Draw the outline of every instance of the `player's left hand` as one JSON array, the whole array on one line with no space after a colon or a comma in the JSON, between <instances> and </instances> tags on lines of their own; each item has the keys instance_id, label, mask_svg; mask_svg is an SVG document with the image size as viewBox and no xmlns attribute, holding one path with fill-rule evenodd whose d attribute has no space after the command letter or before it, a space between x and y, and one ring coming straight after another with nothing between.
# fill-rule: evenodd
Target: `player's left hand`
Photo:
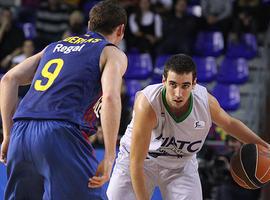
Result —
<instances>
[{"instance_id":1,"label":"player's left hand","mask_svg":"<svg viewBox=\"0 0 270 200\"><path fill-rule=\"evenodd\" d=\"M90 188L96 188L100 187L110 179L110 177L114 161L115 160L104 159L99 165L96 172L95 176L89 179L88 186Z\"/></svg>"},{"instance_id":2,"label":"player's left hand","mask_svg":"<svg viewBox=\"0 0 270 200\"><path fill-rule=\"evenodd\" d=\"M264 147L261 151L261 152L263 155L268 157L269 159L270 157L270 144L266 143L262 146Z\"/></svg>"},{"instance_id":3,"label":"player's left hand","mask_svg":"<svg viewBox=\"0 0 270 200\"><path fill-rule=\"evenodd\" d=\"M4 139L1 145L1 151L0 158L0 162L4 163L6 166L7 158L7 154L9 143L9 139Z\"/></svg>"}]
</instances>

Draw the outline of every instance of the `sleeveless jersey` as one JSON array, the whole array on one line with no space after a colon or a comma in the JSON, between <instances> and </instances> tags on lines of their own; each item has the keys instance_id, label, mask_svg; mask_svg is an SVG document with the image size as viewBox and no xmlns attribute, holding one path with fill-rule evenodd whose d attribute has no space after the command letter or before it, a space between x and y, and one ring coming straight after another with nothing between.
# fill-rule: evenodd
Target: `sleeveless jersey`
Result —
<instances>
[{"instance_id":1,"label":"sleeveless jersey","mask_svg":"<svg viewBox=\"0 0 270 200\"><path fill-rule=\"evenodd\" d=\"M82 130L90 135L95 132L95 128L94 124L96 120L96 116L94 113L93 107L102 95L101 86L101 74L99 65L101 52L106 45L113 45L104 39L100 34L89 32L84 35L69 37L63 40L48 45L39 64L31 85L30 89L19 105L14 117L14 121L21 119L38 119L61 120L65 120L79 125Z\"/></svg>"},{"instance_id":2,"label":"sleeveless jersey","mask_svg":"<svg viewBox=\"0 0 270 200\"><path fill-rule=\"evenodd\" d=\"M188 160L196 159L196 154L202 147L206 137L212 124L208 100L208 93L206 88L197 84L192 91L189 99L190 105L188 112L183 115L181 119L176 121L172 116L166 106L163 99L165 96L165 91L162 84L155 84L147 87L141 91L145 96L149 102L156 114L158 122L157 126L152 130L149 150L147 158L154 160L156 162L162 166L173 169L183 167ZM121 145L128 151L130 150L131 138L133 123L133 118L121 140ZM133 111L133 117L137 114Z\"/></svg>"}]
</instances>

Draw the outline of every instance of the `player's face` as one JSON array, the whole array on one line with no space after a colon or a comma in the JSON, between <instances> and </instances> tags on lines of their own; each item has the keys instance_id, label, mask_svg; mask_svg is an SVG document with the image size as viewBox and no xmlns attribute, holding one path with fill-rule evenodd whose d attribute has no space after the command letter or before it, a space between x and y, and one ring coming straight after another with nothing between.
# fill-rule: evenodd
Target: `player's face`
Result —
<instances>
[{"instance_id":1,"label":"player's face","mask_svg":"<svg viewBox=\"0 0 270 200\"><path fill-rule=\"evenodd\" d=\"M188 73L178 74L172 71L169 71L166 80L163 80L163 83L166 88L166 100L169 106L172 111L177 111L187 105L190 94L192 90L195 85L195 80L193 83L193 77L192 72Z\"/></svg>"}]
</instances>

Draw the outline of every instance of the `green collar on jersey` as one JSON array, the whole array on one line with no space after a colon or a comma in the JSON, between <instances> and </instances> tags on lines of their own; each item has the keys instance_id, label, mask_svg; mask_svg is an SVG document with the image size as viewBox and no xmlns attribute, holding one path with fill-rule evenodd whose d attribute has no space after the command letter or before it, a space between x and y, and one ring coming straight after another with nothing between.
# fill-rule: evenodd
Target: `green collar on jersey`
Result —
<instances>
[{"instance_id":1,"label":"green collar on jersey","mask_svg":"<svg viewBox=\"0 0 270 200\"><path fill-rule=\"evenodd\" d=\"M162 90L162 100L165 107L167 111L170 115L175 121L176 122L178 123L183 121L188 117L192 110L193 106L193 97L192 93L190 93L189 102L189 107L187 111L188 112L186 112L182 115L178 117L170 111L170 108L166 100L166 89L165 86Z\"/></svg>"}]
</instances>

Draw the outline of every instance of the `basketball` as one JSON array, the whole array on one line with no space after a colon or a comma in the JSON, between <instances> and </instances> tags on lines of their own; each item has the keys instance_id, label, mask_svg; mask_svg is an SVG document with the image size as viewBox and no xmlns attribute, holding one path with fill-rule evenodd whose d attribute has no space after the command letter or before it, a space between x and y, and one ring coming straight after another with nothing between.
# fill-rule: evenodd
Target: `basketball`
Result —
<instances>
[{"instance_id":1,"label":"basketball","mask_svg":"<svg viewBox=\"0 0 270 200\"><path fill-rule=\"evenodd\" d=\"M236 183L242 187L248 189L256 189L262 187L270 181L270 151L264 147L260 145L256 144L243 144L240 150L233 155L230 162L230 171L233 178Z\"/></svg>"}]
</instances>

